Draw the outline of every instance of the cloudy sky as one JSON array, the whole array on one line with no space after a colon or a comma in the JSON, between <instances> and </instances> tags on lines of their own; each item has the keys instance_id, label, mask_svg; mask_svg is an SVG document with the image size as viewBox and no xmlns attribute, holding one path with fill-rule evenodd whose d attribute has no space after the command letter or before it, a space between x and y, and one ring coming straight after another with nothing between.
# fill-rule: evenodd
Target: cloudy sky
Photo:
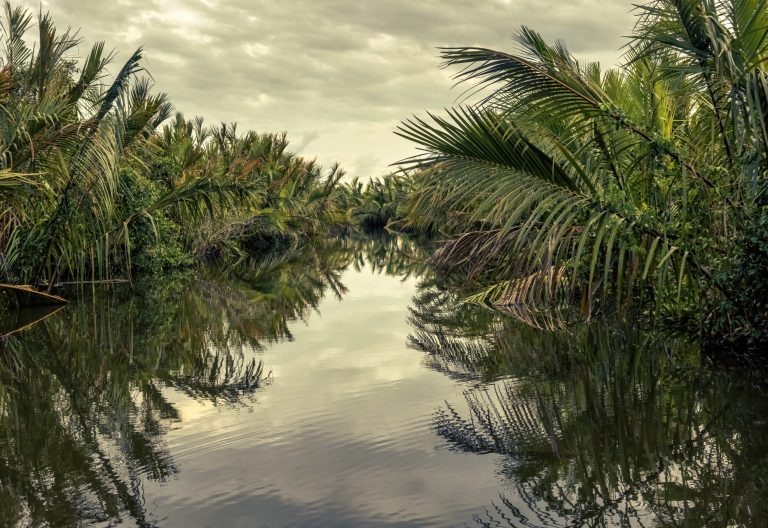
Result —
<instances>
[{"instance_id":1,"label":"cloudy sky","mask_svg":"<svg viewBox=\"0 0 768 528\"><path fill-rule=\"evenodd\" d=\"M455 102L460 90L452 89L449 72L438 70L437 46L476 45L504 50L511 47L512 35L521 24L537 29L549 39L563 38L579 58L597 59L606 64L615 64L633 22L630 0L48 0L42 0L42 9L50 11L58 25L79 28L84 39L80 54L85 55L91 42L103 40L124 59L138 46L145 46L146 65L159 89L168 93L178 109L188 115L204 115L209 123L238 121L241 130L288 131L293 150L327 163L338 159L350 175L375 176L387 171L387 165L414 153L410 145L392 134L398 121L428 109L438 110ZM24 4L38 8L41 1L23 0Z\"/></svg>"}]
</instances>

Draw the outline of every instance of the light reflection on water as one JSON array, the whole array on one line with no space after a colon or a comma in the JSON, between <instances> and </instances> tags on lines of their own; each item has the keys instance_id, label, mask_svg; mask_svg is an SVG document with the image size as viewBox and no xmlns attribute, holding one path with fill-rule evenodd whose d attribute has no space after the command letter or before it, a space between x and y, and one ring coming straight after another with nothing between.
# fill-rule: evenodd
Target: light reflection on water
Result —
<instances>
[{"instance_id":1,"label":"light reflection on water","mask_svg":"<svg viewBox=\"0 0 768 528\"><path fill-rule=\"evenodd\" d=\"M120 292L91 296L0 343L0 525L192 526L761 526L766 517L765 390L759 374L702 369L695 348L679 339L657 339L634 330L590 325L553 333L537 331L490 311L461 304L455 289L432 277L419 262L420 247L402 238L335 242L268 259L142 285L135 294Z\"/></svg>"},{"instance_id":2,"label":"light reflection on water","mask_svg":"<svg viewBox=\"0 0 768 528\"><path fill-rule=\"evenodd\" d=\"M224 518L230 526L254 526L270 522L277 526L445 525L445 518L469 518L475 505L497 489L494 461L453 454L437 439L430 425L436 402L461 396L460 388L442 376L423 367L422 357L405 346L409 330L405 311L416 287L416 279L404 281L385 275L372 275L369 265L359 271L348 271L342 280L349 290L342 302L331 298L321 303L317 313L292 328L293 341L272 345L262 355L266 370L272 371L275 380L248 405L235 408L201 408L195 400L178 402L183 425L166 436L180 468L180 477L170 485L145 488L164 516L175 523L211 525Z\"/></svg>"}]
</instances>

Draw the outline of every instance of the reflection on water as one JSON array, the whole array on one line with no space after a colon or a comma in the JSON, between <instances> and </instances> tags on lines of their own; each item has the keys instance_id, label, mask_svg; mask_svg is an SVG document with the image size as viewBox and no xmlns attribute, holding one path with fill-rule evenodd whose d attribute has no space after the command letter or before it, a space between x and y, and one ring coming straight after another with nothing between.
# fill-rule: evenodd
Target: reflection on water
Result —
<instances>
[{"instance_id":1,"label":"reflection on water","mask_svg":"<svg viewBox=\"0 0 768 528\"><path fill-rule=\"evenodd\" d=\"M768 394L764 373L702 368L695 347L671 336L661 337L629 327L610 327L595 323L557 332L541 331L476 307L456 304L456 298L437 287L422 289L414 301L412 346L426 353L431 367L461 379L471 378L484 381L466 390L463 405L443 404L435 414L434 429L458 451L504 455L498 474L510 489L473 516L474 523L484 526L768 526L768 421Z\"/></svg>"},{"instance_id":2,"label":"reflection on water","mask_svg":"<svg viewBox=\"0 0 768 528\"><path fill-rule=\"evenodd\" d=\"M177 475L178 467L164 439L183 420L174 400L181 395L202 405L248 405L270 381L273 373L265 371L261 353L275 343L293 340L291 325L307 319L329 293L340 300L347 291L340 277L345 270L369 264L375 273L406 274L419 266L410 263L409 246L392 237L355 242L341 241L262 259L231 264L225 269L208 269L193 275L182 275L139 285L137 291L86 292L82 300L54 314L21 313L4 322L9 327L0 341L0 526L36 524L63 526L130 519L137 525L153 525L144 491L146 482L165 482Z\"/></svg>"},{"instance_id":3,"label":"reflection on water","mask_svg":"<svg viewBox=\"0 0 768 528\"><path fill-rule=\"evenodd\" d=\"M138 285L136 291L88 292L80 301L0 340L0 526L199 526L765 526L768 522L766 387L763 373L716 369L700 365L696 349L678 338L591 323L549 333L488 310L461 303L457 288L428 274L419 245L404 239L385 237L332 241L293 252Z\"/></svg>"}]
</instances>

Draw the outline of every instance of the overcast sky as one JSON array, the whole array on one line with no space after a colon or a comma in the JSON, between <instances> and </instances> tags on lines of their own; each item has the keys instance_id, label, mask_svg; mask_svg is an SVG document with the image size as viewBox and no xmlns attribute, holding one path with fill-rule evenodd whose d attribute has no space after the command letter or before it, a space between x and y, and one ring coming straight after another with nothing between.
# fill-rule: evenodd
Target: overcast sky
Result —
<instances>
[{"instance_id":1,"label":"overcast sky","mask_svg":"<svg viewBox=\"0 0 768 528\"><path fill-rule=\"evenodd\" d=\"M513 32L521 25L529 25L551 40L563 38L578 57L614 64L633 22L630 1L616 0L42 0L43 9L50 11L58 25L80 28L84 43L79 53L85 55L91 42L103 40L124 59L138 46L145 46L146 65L160 90L167 92L178 109L188 115L203 115L209 123L238 121L241 130L288 131L293 150L323 162L340 161L349 174L364 177L381 175L389 164L414 153L410 145L392 134L398 121L428 109L438 110L453 103L461 91L452 88L449 73L438 69L437 46L476 45L509 51ZM38 8L39 1L23 0L24 4Z\"/></svg>"}]
</instances>

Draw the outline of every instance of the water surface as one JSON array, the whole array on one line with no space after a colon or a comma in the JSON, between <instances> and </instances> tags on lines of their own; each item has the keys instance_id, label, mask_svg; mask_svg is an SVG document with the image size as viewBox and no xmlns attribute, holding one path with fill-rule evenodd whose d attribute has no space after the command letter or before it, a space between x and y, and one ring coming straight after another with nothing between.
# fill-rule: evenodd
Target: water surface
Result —
<instances>
[{"instance_id":1,"label":"water surface","mask_svg":"<svg viewBox=\"0 0 768 528\"><path fill-rule=\"evenodd\" d=\"M388 526L764 526L768 435L764 379L759 373L704 367L695 348L683 339L594 324L544 331L492 311L462 304L455 284L434 277L419 261L420 247L404 239L385 238L360 241L339 241L257 261L139 284L136 291L84 292L82 300L3 340L0 350L0 524L11 526Z\"/></svg>"}]
</instances>

